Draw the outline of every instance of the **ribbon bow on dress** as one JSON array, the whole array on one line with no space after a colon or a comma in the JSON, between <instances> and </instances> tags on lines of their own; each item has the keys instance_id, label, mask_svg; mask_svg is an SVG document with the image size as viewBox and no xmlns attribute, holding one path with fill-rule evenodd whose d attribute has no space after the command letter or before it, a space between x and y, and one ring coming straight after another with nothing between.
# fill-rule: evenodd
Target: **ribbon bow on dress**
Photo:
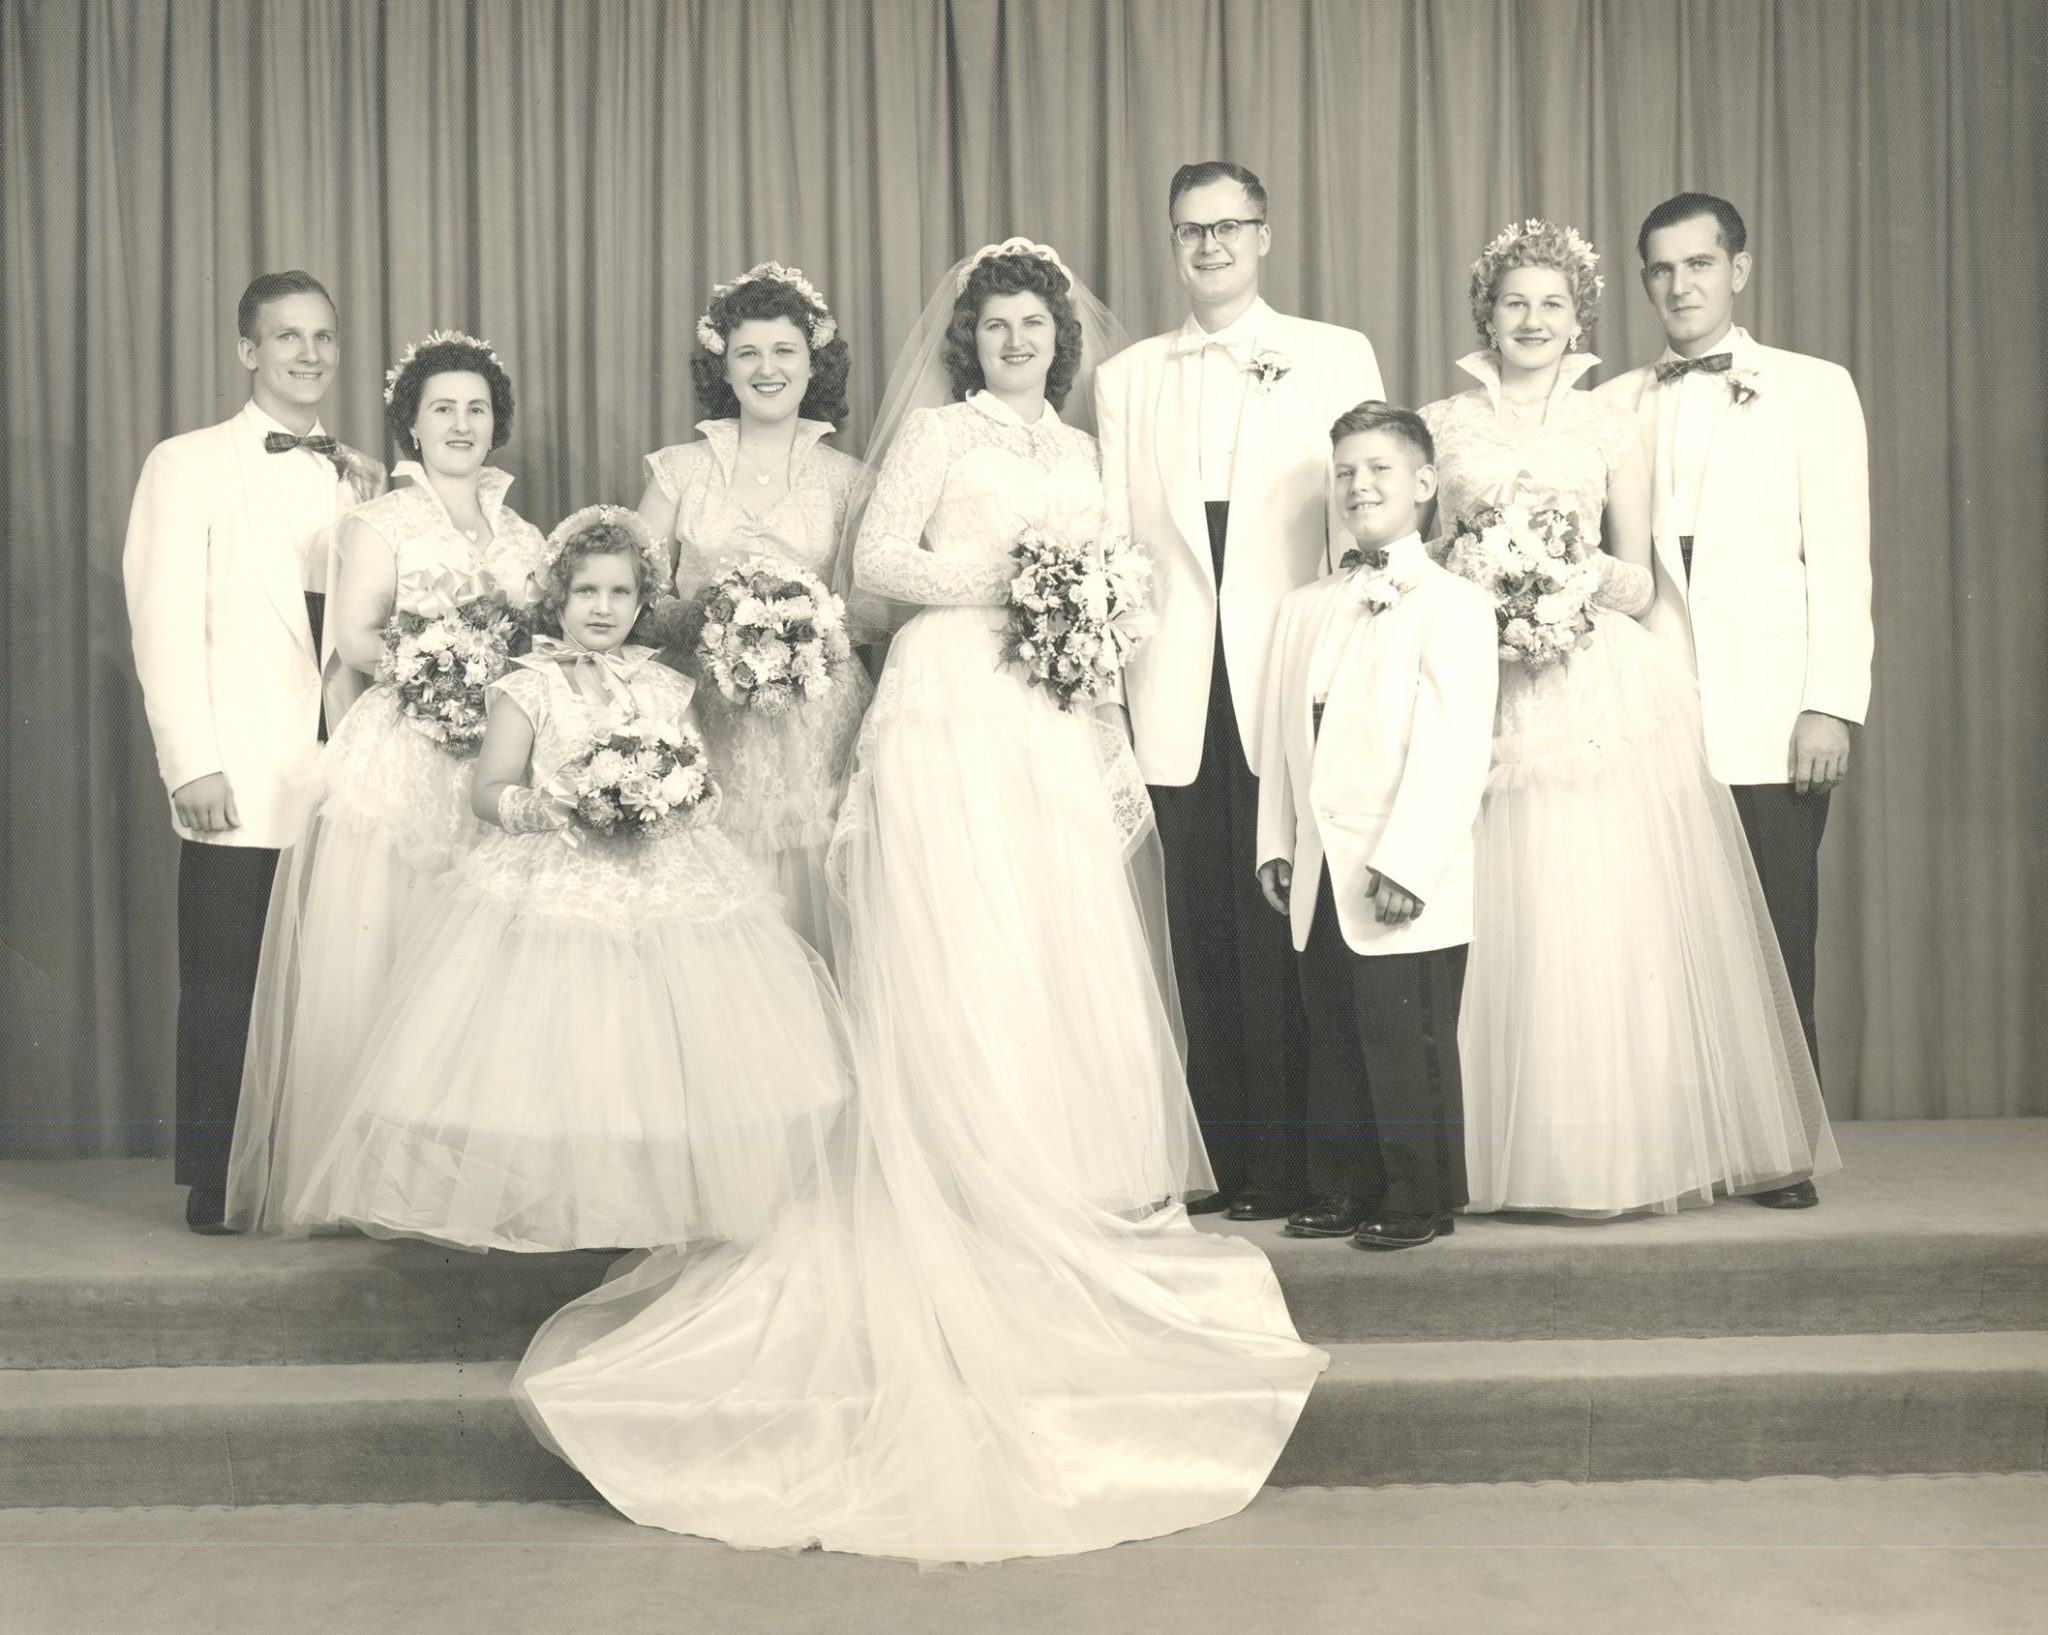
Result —
<instances>
[{"instance_id":1,"label":"ribbon bow on dress","mask_svg":"<svg viewBox=\"0 0 2048 1635\"><path fill-rule=\"evenodd\" d=\"M480 601L502 599L497 583L491 574L481 569L461 571L445 566L401 571L396 583L396 606L429 619L452 615L461 607Z\"/></svg>"}]
</instances>

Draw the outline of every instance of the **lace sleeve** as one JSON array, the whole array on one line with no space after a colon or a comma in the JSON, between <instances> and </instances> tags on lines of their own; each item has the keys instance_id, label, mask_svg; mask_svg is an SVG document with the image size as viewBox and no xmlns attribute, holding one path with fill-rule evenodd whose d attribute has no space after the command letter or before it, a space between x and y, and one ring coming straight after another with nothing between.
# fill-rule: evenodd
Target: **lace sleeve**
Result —
<instances>
[{"instance_id":1,"label":"lace sleeve","mask_svg":"<svg viewBox=\"0 0 2048 1635\"><path fill-rule=\"evenodd\" d=\"M854 574L856 587L916 604L1002 606L1015 568L1006 556L974 559L943 557L921 547L922 533L942 494L949 461L948 439L938 411L926 409L910 415L879 477L855 546Z\"/></svg>"},{"instance_id":2,"label":"lace sleeve","mask_svg":"<svg viewBox=\"0 0 2048 1635\"><path fill-rule=\"evenodd\" d=\"M1593 598L1596 605L1636 617L1648 610L1654 599L1654 581L1650 569L1625 562L1602 551L1595 556L1601 575L1600 584Z\"/></svg>"}]
</instances>

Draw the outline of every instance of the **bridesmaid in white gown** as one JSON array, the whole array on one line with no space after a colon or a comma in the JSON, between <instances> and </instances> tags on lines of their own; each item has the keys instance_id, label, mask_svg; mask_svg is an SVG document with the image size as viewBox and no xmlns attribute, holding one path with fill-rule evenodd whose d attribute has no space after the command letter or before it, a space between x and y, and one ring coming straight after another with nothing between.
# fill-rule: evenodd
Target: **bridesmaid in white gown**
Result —
<instances>
[{"instance_id":1,"label":"bridesmaid in white gown","mask_svg":"<svg viewBox=\"0 0 2048 1635\"><path fill-rule=\"evenodd\" d=\"M1648 477L1635 418L1571 388L1598 360L1576 346L1598 303L1597 257L1574 231L1534 221L1502 233L1473 267L1472 315L1491 347L1459 361L1482 385L1423 409L1437 444L1439 535L1485 506L1518 500L1575 512L1605 581L1587 645L1548 669L1503 661L1492 770L1476 834L1476 917L1460 1024L1471 1212L1519 1209L1601 1216L1767 1190L1840 1166L1770 921L1731 795L1707 770L1696 692L1634 618L1650 606Z\"/></svg>"},{"instance_id":2,"label":"bridesmaid in white gown","mask_svg":"<svg viewBox=\"0 0 2048 1635\"><path fill-rule=\"evenodd\" d=\"M336 1131L347 1086L405 930L432 882L484 833L469 807L471 760L441 746L409 724L391 686L370 685L335 726L317 764L310 819L278 869L265 930L229 1167L227 1220L242 1231L305 1230L297 1216L311 1168ZM438 330L407 351L387 377L386 418L399 449L412 453L392 473L409 481L352 513L337 539L338 582L327 597L327 662L367 675L382 656L384 624L395 611L436 615L480 599L526 608L538 597L543 536L505 502L512 475L486 462L511 434L513 384L487 341Z\"/></svg>"},{"instance_id":3,"label":"bridesmaid in white gown","mask_svg":"<svg viewBox=\"0 0 2048 1635\"><path fill-rule=\"evenodd\" d=\"M807 1545L935 1562L1062 1554L1159 1534L1234 1513L1262 1486L1326 1358L1297 1338L1269 1265L1250 1242L1194 1231L1176 1198L1212 1188L1177 1050L1162 926L1148 927L1135 881L1158 871L1147 799L1119 727L1061 709L999 659L1012 544L1024 524L1091 538L1100 495L1093 439L1058 420L1058 403L1091 401L1076 368L1103 355L1082 338L1094 308L1049 250L1017 240L985 250L950 274L900 368L882 419L888 450L858 544L857 575L869 589L921 606L892 644L832 852L859 1095L817 1196L754 1250L656 1256L550 1320L522 1364L517 1391L538 1431L634 1520L751 1546Z\"/></svg>"},{"instance_id":4,"label":"bridesmaid in white gown","mask_svg":"<svg viewBox=\"0 0 2048 1635\"><path fill-rule=\"evenodd\" d=\"M676 594L688 603L712 577L748 557L766 556L833 586L845 520L865 472L860 462L824 443L844 417L849 352L822 297L799 271L770 261L715 289L698 327L693 364L698 400L707 410L699 440L665 447L646 457L650 480L639 510L657 539L673 543ZM709 676L698 673L694 656L695 609L690 607L676 661L700 681L695 704L722 792L720 826L766 867L792 925L821 951L828 950L824 857L853 760L854 741L873 686L859 663L850 663L827 695L772 718L726 702Z\"/></svg>"}]
</instances>

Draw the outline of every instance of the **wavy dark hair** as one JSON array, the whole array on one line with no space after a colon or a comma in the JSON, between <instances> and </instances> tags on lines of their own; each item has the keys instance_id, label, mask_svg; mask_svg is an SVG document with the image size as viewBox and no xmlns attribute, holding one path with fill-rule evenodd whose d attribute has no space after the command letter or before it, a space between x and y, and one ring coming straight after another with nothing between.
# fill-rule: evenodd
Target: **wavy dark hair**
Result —
<instances>
[{"instance_id":1,"label":"wavy dark hair","mask_svg":"<svg viewBox=\"0 0 2048 1635\"><path fill-rule=\"evenodd\" d=\"M1045 303L1056 324L1056 346L1045 384L1045 397L1056 411L1062 406L1078 372L1082 350L1082 327L1074 309L1068 278L1057 264L1033 254L1014 253L990 257L974 266L965 288L958 294L943 343L943 358L956 399L962 400L986 385L977 350L976 332L984 306L994 296L1033 293Z\"/></svg>"},{"instance_id":2,"label":"wavy dark hair","mask_svg":"<svg viewBox=\"0 0 2048 1635\"><path fill-rule=\"evenodd\" d=\"M560 616L577 570L590 558L611 555L629 558L642 604L628 639L639 637L650 628L658 589L651 566L630 528L622 523L599 520L585 525L565 542L559 554L548 564L541 589L540 606L543 627L562 635Z\"/></svg>"},{"instance_id":3,"label":"wavy dark hair","mask_svg":"<svg viewBox=\"0 0 2048 1635\"><path fill-rule=\"evenodd\" d=\"M712 326L726 342L742 323L782 318L791 321L808 343L812 322L829 314L812 306L796 288L777 280L761 278L746 281L712 300L707 313ZM850 353L846 342L836 335L822 346L810 346L811 378L798 411L801 417L841 426L847 415L846 389L850 368ZM690 360L697 401L706 418L733 419L741 414L736 394L726 378L726 357L706 351L700 340Z\"/></svg>"},{"instance_id":4,"label":"wavy dark hair","mask_svg":"<svg viewBox=\"0 0 2048 1635\"><path fill-rule=\"evenodd\" d=\"M487 349L464 341L443 341L420 347L404 367L393 387L391 400L386 407L387 428L401 452L418 453L412 430L426 382L436 374L468 371L483 377L489 388L493 413L492 450L503 446L509 439L514 413L514 386L508 373Z\"/></svg>"}]
</instances>

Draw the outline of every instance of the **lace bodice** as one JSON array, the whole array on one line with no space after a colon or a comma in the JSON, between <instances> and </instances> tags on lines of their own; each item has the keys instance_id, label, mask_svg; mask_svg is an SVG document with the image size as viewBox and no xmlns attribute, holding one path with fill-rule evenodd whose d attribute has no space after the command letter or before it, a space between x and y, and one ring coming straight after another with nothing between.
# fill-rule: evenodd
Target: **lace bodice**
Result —
<instances>
[{"instance_id":1,"label":"lace bodice","mask_svg":"<svg viewBox=\"0 0 2048 1635\"><path fill-rule=\"evenodd\" d=\"M849 505L866 475L860 462L820 441L834 429L824 422L800 421L791 463L791 487L768 511L755 515L732 498L738 443L738 423L728 418L699 422L700 440L661 449L645 457L650 477L677 507L672 529L678 548L676 595L688 599L723 567L746 556L768 555L811 573L830 586L834 577L834 559Z\"/></svg>"},{"instance_id":2,"label":"lace bodice","mask_svg":"<svg viewBox=\"0 0 2048 1635\"><path fill-rule=\"evenodd\" d=\"M493 536L479 545L456 527L421 465L400 461L393 473L411 480L350 513L354 519L373 529L393 553L397 570L395 606L400 612L442 611L448 598L462 601L496 588L515 609L532 605L540 595L538 576L545 540L539 531L504 503L513 475L491 466L479 474L479 504Z\"/></svg>"},{"instance_id":3,"label":"lace bodice","mask_svg":"<svg viewBox=\"0 0 2048 1635\"><path fill-rule=\"evenodd\" d=\"M1499 370L1492 353L1478 352L1460 360L1459 367L1483 382L1480 388L1426 405L1421 412L1436 442L1439 489L1439 532L1448 536L1455 519L1488 504L1505 502L1518 488L1554 497L1559 506L1576 512L1589 545L1598 541L1612 472L1620 465L1637 436L1636 417L1572 388L1574 382L1600 360L1584 353L1565 358L1542 424L1526 429L1503 427L1498 418Z\"/></svg>"},{"instance_id":4,"label":"lace bodice","mask_svg":"<svg viewBox=\"0 0 2048 1635\"><path fill-rule=\"evenodd\" d=\"M1629 454L1638 436L1637 417L1571 387L1600 360L1589 354L1568 355L1561 366L1542 423L1527 429L1502 425L1498 412L1500 378L1496 356L1483 350L1459 360L1459 367L1480 380L1483 387L1426 405L1421 411L1436 443L1439 490L1437 532L1447 540L1460 517L1519 495L1577 513L1589 557L1599 550L1611 476ZM1655 589L1648 569L1600 554L1602 580L1598 604L1634 616L1649 607Z\"/></svg>"},{"instance_id":5,"label":"lace bodice","mask_svg":"<svg viewBox=\"0 0 2048 1635\"><path fill-rule=\"evenodd\" d=\"M961 403L915 411L907 419L880 475L855 549L855 580L860 588L920 605L1001 606L1016 568L1008 554L1025 525L1048 526L1057 516L1100 507L1099 455L1093 438L1060 422L1048 404L1039 421L1027 424L985 391Z\"/></svg>"}]
</instances>

